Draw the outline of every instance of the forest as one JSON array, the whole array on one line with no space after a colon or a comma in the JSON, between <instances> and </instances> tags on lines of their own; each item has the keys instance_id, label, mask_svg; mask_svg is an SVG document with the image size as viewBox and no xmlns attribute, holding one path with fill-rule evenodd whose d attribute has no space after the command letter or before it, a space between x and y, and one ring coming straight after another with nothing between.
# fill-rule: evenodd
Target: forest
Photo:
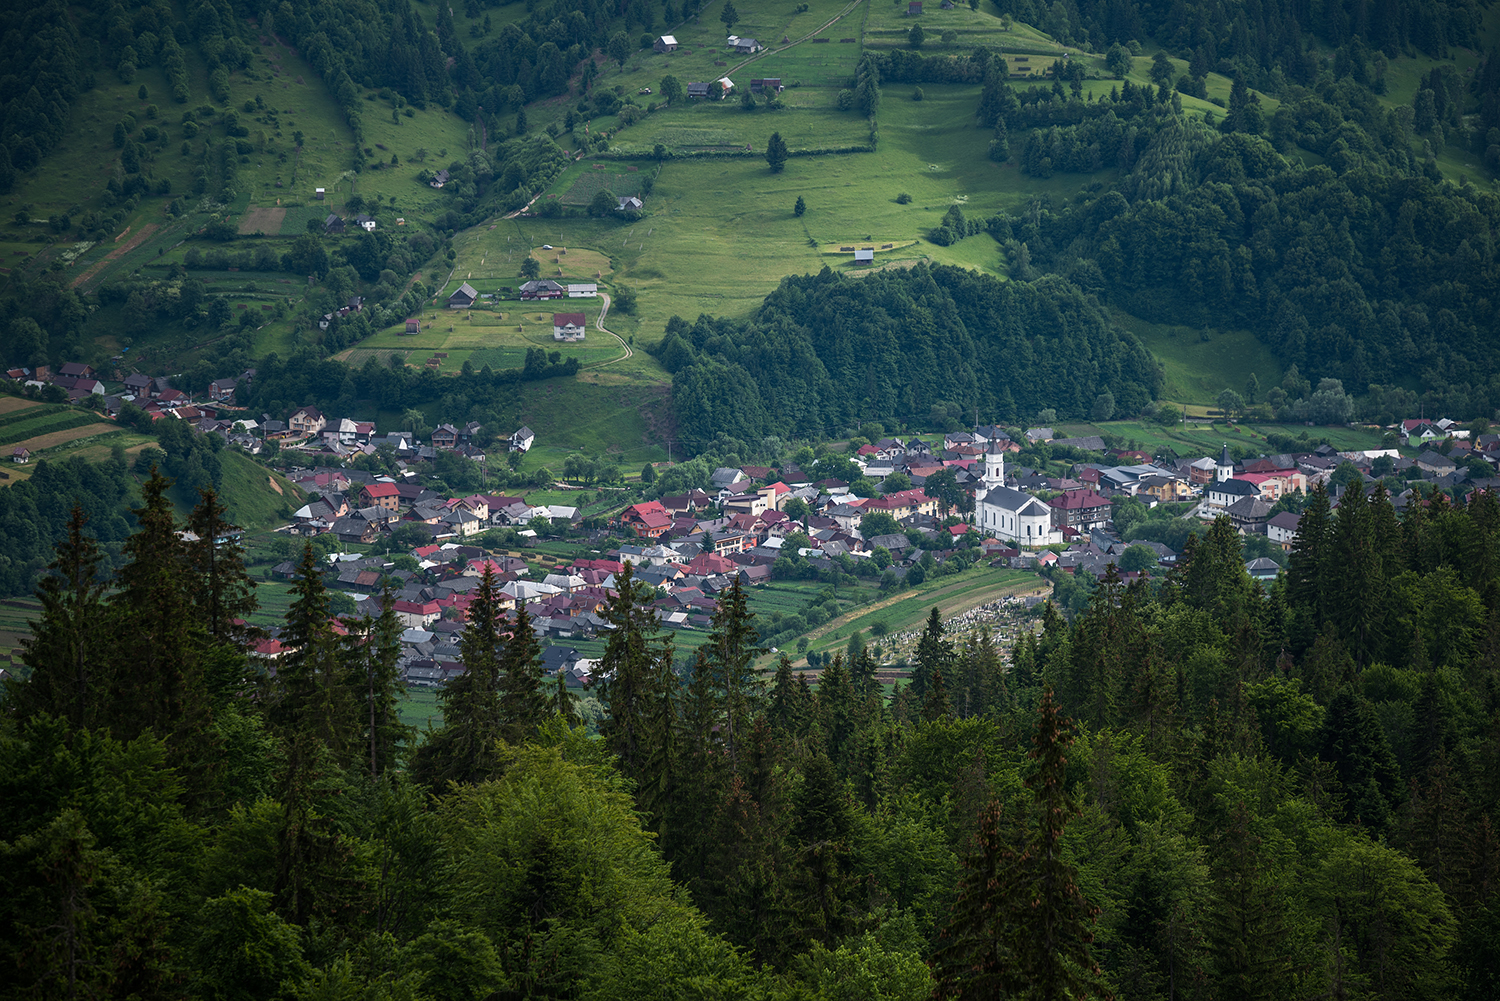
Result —
<instances>
[{"instance_id":1,"label":"forest","mask_svg":"<svg viewBox=\"0 0 1500 1001\"><path fill-rule=\"evenodd\" d=\"M818 275L787 277L746 322L700 316L692 325L674 316L653 353L673 377L673 408L683 435L706 442L719 433L754 442L767 435L801 438L825 428L850 427L872 419L927 420L935 414L971 417L974 409L1007 423L1050 406L1065 414L1086 414L1103 391L1114 395L1121 412L1137 413L1152 401L1162 381L1158 365L1133 336L1117 327L1097 304L1070 282L1052 278L1032 283L1008 282L957 267L920 265L909 270L878 272L859 278L843 277L826 268Z\"/></svg>"},{"instance_id":2,"label":"forest","mask_svg":"<svg viewBox=\"0 0 1500 1001\"><path fill-rule=\"evenodd\" d=\"M1045 604L1037 628L1004 653L987 631L953 638L934 609L902 683L886 691L870 647L832 657L812 682L783 657L770 675L755 671L760 632L738 585L720 597L708 641L684 668L628 570L607 607L611 630L594 690L604 714L584 727L569 689L544 676L526 608L504 612L494 577L483 578L460 641L466 672L442 690L443 725L419 735L399 723L399 624L389 601L376 619L333 619L313 550L304 551L273 672L247 654L257 587L248 577L211 486L183 526L173 516L164 476L152 474L113 573L79 509L38 592L44 609L0 707L0 931L5 997L270 998L1067 998L1488 998L1500 977L1494 926L1500 904L1500 504L1487 492L1462 509L1437 494L1397 515L1384 491L1311 494L1286 572L1269 586L1251 582L1227 519L1191 541L1174 569L1124 585L1111 568L1076 614Z\"/></svg>"}]
</instances>

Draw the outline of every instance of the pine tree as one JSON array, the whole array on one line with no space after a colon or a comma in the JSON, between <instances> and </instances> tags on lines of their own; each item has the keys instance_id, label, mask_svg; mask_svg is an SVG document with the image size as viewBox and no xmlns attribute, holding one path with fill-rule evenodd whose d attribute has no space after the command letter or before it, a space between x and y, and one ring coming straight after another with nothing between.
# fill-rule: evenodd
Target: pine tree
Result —
<instances>
[{"instance_id":1,"label":"pine tree","mask_svg":"<svg viewBox=\"0 0 1500 1001\"><path fill-rule=\"evenodd\" d=\"M13 678L7 684L7 703L11 713L22 719L45 713L67 720L74 729L92 728L106 709L109 687L107 646L99 631L104 609L102 595L107 584L98 571L103 558L97 543L83 531L88 519L80 506L75 505L69 517L67 538L56 546L57 556L38 585L36 595L42 607L40 616L31 624L31 635L22 640L22 660L32 672L24 682Z\"/></svg>"},{"instance_id":2,"label":"pine tree","mask_svg":"<svg viewBox=\"0 0 1500 1001\"><path fill-rule=\"evenodd\" d=\"M932 680L922 707L922 720L932 722L951 716L952 706L941 668L934 668L932 675Z\"/></svg>"},{"instance_id":3,"label":"pine tree","mask_svg":"<svg viewBox=\"0 0 1500 1001\"><path fill-rule=\"evenodd\" d=\"M1237 1001L1287 996L1294 982L1287 907L1281 885L1267 869L1260 837L1253 832L1253 820L1243 801L1235 806L1214 854L1215 906L1208 920L1207 937L1216 965L1219 996Z\"/></svg>"},{"instance_id":4,"label":"pine tree","mask_svg":"<svg viewBox=\"0 0 1500 1001\"><path fill-rule=\"evenodd\" d=\"M794 204L794 216L800 218L805 214L806 208L806 204L803 196L799 195Z\"/></svg>"},{"instance_id":5,"label":"pine tree","mask_svg":"<svg viewBox=\"0 0 1500 1001\"><path fill-rule=\"evenodd\" d=\"M201 616L214 642L236 641L241 642L248 638L249 630L242 624L258 607L254 583L245 570L243 548L238 541L239 529L228 521L226 509L213 488L200 489L200 500L188 518L187 529L194 537L187 545L188 562L197 578L194 598Z\"/></svg>"},{"instance_id":6,"label":"pine tree","mask_svg":"<svg viewBox=\"0 0 1500 1001\"><path fill-rule=\"evenodd\" d=\"M1062 842L1065 826L1078 812L1065 789L1067 750L1072 742L1069 721L1061 717L1050 687L1044 688L1031 755L1037 769L1025 781L1033 796L1032 818L1023 850L1009 846L1002 832L999 806L993 803L981 817L977 851L969 858L943 939L946 943L934 957L938 998L989 999L1011 992L1046 1001L1110 995L1092 954L1093 924L1097 913L1078 889L1075 868L1063 857Z\"/></svg>"},{"instance_id":7,"label":"pine tree","mask_svg":"<svg viewBox=\"0 0 1500 1001\"><path fill-rule=\"evenodd\" d=\"M773 132L767 143L765 157L770 168L773 173L780 173L784 168L789 155L788 147L778 132Z\"/></svg>"},{"instance_id":8,"label":"pine tree","mask_svg":"<svg viewBox=\"0 0 1500 1001\"><path fill-rule=\"evenodd\" d=\"M400 722L398 692L402 626L396 615L394 594L388 581L381 593L381 614L372 620L367 614L360 626L352 631L354 676L350 680L351 687L359 692L364 703L362 717L370 776L377 778L395 768L399 746L411 736L411 729Z\"/></svg>"},{"instance_id":9,"label":"pine tree","mask_svg":"<svg viewBox=\"0 0 1500 1001\"><path fill-rule=\"evenodd\" d=\"M433 789L442 789L450 783L476 784L494 775L497 767L497 740L502 734L501 667L503 644L498 590L491 564L487 564L468 610L468 620L460 641L460 653L466 671L447 682L438 695L443 705L443 725L418 748L412 767L414 778Z\"/></svg>"},{"instance_id":10,"label":"pine tree","mask_svg":"<svg viewBox=\"0 0 1500 1001\"><path fill-rule=\"evenodd\" d=\"M532 620L522 600L517 607L514 625L500 660L500 735L509 743L518 744L534 736L538 728L551 712L542 684L541 650L532 627Z\"/></svg>"},{"instance_id":11,"label":"pine tree","mask_svg":"<svg viewBox=\"0 0 1500 1001\"><path fill-rule=\"evenodd\" d=\"M166 741L170 762L184 778L187 798L205 803L213 782L217 756L210 703L202 670L203 624L194 613L186 555L178 533L172 505L166 494L172 483L154 469L142 489L142 507L133 510L139 527L122 548L128 561L116 574L117 589L109 602L111 671L118 680L108 729L123 740L152 730Z\"/></svg>"},{"instance_id":12,"label":"pine tree","mask_svg":"<svg viewBox=\"0 0 1500 1001\"><path fill-rule=\"evenodd\" d=\"M935 605L931 610L915 653L915 664L910 677L911 697L918 706L925 706L934 671L949 669L953 659L952 645L943 639L945 631L939 609Z\"/></svg>"},{"instance_id":13,"label":"pine tree","mask_svg":"<svg viewBox=\"0 0 1500 1001\"><path fill-rule=\"evenodd\" d=\"M843 763L854 735L854 711L856 698L845 664L843 653L834 654L832 662L821 671L816 696L818 721L826 741L825 752L831 761Z\"/></svg>"},{"instance_id":14,"label":"pine tree","mask_svg":"<svg viewBox=\"0 0 1500 1001\"><path fill-rule=\"evenodd\" d=\"M1325 590L1332 558L1331 511L1329 497L1322 482L1313 486L1300 518L1290 554L1286 578L1289 604L1296 623L1293 634L1298 643L1298 651L1307 648L1320 631L1327 614L1327 598ZM1420 509L1421 504L1411 505Z\"/></svg>"},{"instance_id":15,"label":"pine tree","mask_svg":"<svg viewBox=\"0 0 1500 1001\"><path fill-rule=\"evenodd\" d=\"M740 742L764 704L764 685L757 678L752 666L754 658L762 651L757 645L758 637L740 580L736 577L728 590L720 594L712 618L708 642L700 649L707 655L713 684L721 694L723 742L731 767L737 769L739 765Z\"/></svg>"},{"instance_id":16,"label":"pine tree","mask_svg":"<svg viewBox=\"0 0 1500 1001\"><path fill-rule=\"evenodd\" d=\"M651 754L649 734L644 724L657 688L656 664L660 657L670 657L670 646L653 643L659 624L658 616L639 593L640 585L634 579L632 566L628 563L617 577L616 592L609 602L604 616L612 627L599 665L601 702L606 706L606 714L599 724L600 735L607 746L619 759L622 772L633 780L641 775Z\"/></svg>"},{"instance_id":17,"label":"pine tree","mask_svg":"<svg viewBox=\"0 0 1500 1001\"><path fill-rule=\"evenodd\" d=\"M286 740L305 736L330 751L338 761L353 759L358 742L354 735L359 723L343 667L338 638L333 630L327 591L323 583L317 558L310 544L305 546L292 590L293 598L280 641L286 650L277 668L276 681L279 690L271 701L269 720Z\"/></svg>"}]
</instances>

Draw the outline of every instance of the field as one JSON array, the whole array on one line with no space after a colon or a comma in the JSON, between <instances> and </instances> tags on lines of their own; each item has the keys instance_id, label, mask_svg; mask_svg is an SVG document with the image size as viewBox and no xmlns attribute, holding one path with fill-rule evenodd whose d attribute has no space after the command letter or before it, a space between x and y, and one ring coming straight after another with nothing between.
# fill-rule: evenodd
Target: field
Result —
<instances>
[{"instance_id":1,"label":"field","mask_svg":"<svg viewBox=\"0 0 1500 1001\"><path fill-rule=\"evenodd\" d=\"M1150 323L1115 309L1112 313L1115 323L1135 334L1163 365L1166 377L1162 398L1176 403L1210 405L1215 403L1218 393L1227 388L1242 394L1250 374L1254 372L1263 390L1280 384L1284 373L1272 350L1248 331L1215 329L1208 330Z\"/></svg>"},{"instance_id":2,"label":"field","mask_svg":"<svg viewBox=\"0 0 1500 1001\"><path fill-rule=\"evenodd\" d=\"M1139 449L1153 452L1164 445L1180 457L1216 455L1225 443L1241 446L1256 454L1278 452L1266 439L1268 433L1297 436L1307 433L1309 446L1325 438L1336 448L1343 450L1377 449L1383 447L1384 429L1370 427L1311 427L1293 424L1257 424L1191 421L1185 427L1180 424L1167 428L1139 421L1116 421L1097 424L1070 424L1059 427L1058 432L1072 436L1102 434L1114 434L1129 442L1135 442Z\"/></svg>"},{"instance_id":3,"label":"field","mask_svg":"<svg viewBox=\"0 0 1500 1001\"><path fill-rule=\"evenodd\" d=\"M417 367L431 365L443 373L459 371L467 360L476 370L488 364L493 369L522 368L528 348L562 352L564 357L578 357L583 365L595 365L621 356L618 341L593 327L603 302L600 298L561 299L543 304L545 311L539 311L530 302L524 311L516 307L504 310L428 310L421 313L422 332L407 337L404 324L381 331L341 354L339 358L361 366L372 355L385 364L392 353L402 355L407 364ZM588 318L589 329L584 341L568 343L553 340L552 310L560 312L583 312ZM503 305L521 307L519 300Z\"/></svg>"},{"instance_id":4,"label":"field","mask_svg":"<svg viewBox=\"0 0 1500 1001\"><path fill-rule=\"evenodd\" d=\"M1051 589L1035 572L979 566L954 577L943 577L928 581L914 589L866 608L850 612L809 633L812 639L810 649L818 652L842 650L849 636L856 631L864 632L869 639L869 628L877 622L884 623L892 633L919 628L935 605L946 618L1007 595ZM806 664L804 657L796 663Z\"/></svg>"},{"instance_id":5,"label":"field","mask_svg":"<svg viewBox=\"0 0 1500 1001\"><path fill-rule=\"evenodd\" d=\"M609 171L604 163L595 163L589 169L578 174L577 179L559 199L561 204L588 207L598 192L608 190L618 197L639 196L642 191L642 181L651 174L637 166L629 166L623 171Z\"/></svg>"}]
</instances>

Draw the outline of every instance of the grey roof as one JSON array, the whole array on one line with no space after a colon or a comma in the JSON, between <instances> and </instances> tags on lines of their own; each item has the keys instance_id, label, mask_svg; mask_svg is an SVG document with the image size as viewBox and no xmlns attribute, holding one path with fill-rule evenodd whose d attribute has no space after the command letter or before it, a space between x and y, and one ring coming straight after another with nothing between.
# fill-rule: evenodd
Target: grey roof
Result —
<instances>
[{"instance_id":1,"label":"grey roof","mask_svg":"<svg viewBox=\"0 0 1500 1001\"><path fill-rule=\"evenodd\" d=\"M995 487L990 489L985 493L984 502L1021 513L1025 512L1028 504L1038 504L1043 511L1050 510L1034 498L1024 492L1006 487Z\"/></svg>"}]
</instances>

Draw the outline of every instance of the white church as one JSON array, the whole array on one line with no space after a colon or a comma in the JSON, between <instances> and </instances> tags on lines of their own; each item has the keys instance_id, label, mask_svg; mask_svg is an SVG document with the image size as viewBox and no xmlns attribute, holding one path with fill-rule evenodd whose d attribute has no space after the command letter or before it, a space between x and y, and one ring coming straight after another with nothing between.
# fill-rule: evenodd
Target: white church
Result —
<instances>
[{"instance_id":1,"label":"white church","mask_svg":"<svg viewBox=\"0 0 1500 1001\"><path fill-rule=\"evenodd\" d=\"M1015 543L1019 546L1038 547L1061 545L1063 541L1061 533L1052 523L1051 510L1047 504L1023 492L1005 487L1004 454L997 442L992 442L984 458L982 485L976 492L976 519L981 532Z\"/></svg>"}]
</instances>

